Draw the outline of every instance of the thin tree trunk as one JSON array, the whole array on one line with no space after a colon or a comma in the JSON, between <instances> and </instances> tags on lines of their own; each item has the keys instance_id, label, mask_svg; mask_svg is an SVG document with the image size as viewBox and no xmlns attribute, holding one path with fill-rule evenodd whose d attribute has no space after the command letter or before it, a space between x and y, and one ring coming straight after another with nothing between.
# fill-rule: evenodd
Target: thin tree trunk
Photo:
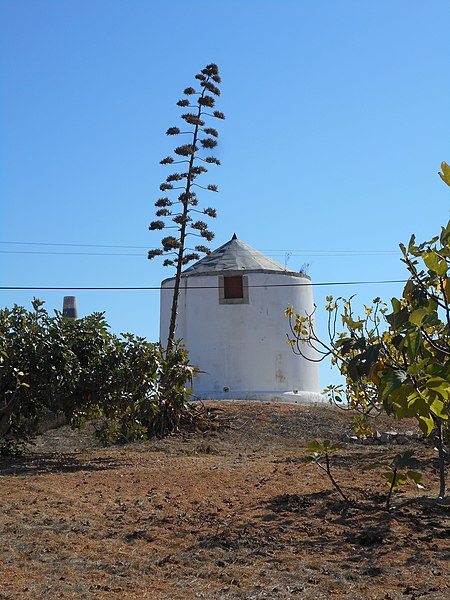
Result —
<instances>
[{"instance_id":1,"label":"thin tree trunk","mask_svg":"<svg viewBox=\"0 0 450 600\"><path fill-rule=\"evenodd\" d=\"M438 454L439 474L440 486L439 495L439 499L445 498L446 487L445 482L445 456L443 428L443 424L442 419L438 419L437 423L438 433Z\"/></svg>"},{"instance_id":2,"label":"thin tree trunk","mask_svg":"<svg viewBox=\"0 0 450 600\"><path fill-rule=\"evenodd\" d=\"M4 437L4 436L9 430L11 426L11 416L13 413L16 406L18 397L17 392L19 388L17 387L12 396L11 400L1 409L0 414L0 438Z\"/></svg>"},{"instance_id":3,"label":"thin tree trunk","mask_svg":"<svg viewBox=\"0 0 450 600\"><path fill-rule=\"evenodd\" d=\"M338 492L346 503L349 504L349 500L342 490L338 483L337 482L334 478L331 472L330 462L328 453L325 453L326 467L326 471L333 485Z\"/></svg>"},{"instance_id":4,"label":"thin tree trunk","mask_svg":"<svg viewBox=\"0 0 450 600\"><path fill-rule=\"evenodd\" d=\"M178 253L174 288L174 292L172 300L171 314L167 344L167 352L173 348L178 310L178 303L185 246L187 223L187 218L189 211L189 196L192 183L191 172L194 164L195 154L194 152L190 158L188 172L188 176L185 190L186 198L183 202L183 218L180 230L180 245ZM199 125L197 124L194 131L192 145L194 149L198 140ZM198 105L197 117L200 119L202 112L202 105ZM204 97L206 89L205 87L199 97Z\"/></svg>"}]
</instances>

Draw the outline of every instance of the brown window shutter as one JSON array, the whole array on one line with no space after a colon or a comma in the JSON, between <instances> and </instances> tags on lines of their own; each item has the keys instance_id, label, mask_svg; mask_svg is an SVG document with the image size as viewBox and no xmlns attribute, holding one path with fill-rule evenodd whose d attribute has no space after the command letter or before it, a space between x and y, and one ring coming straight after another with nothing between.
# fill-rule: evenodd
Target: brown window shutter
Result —
<instances>
[{"instance_id":1,"label":"brown window shutter","mask_svg":"<svg viewBox=\"0 0 450 600\"><path fill-rule=\"evenodd\" d=\"M224 299L243 298L243 276L224 276Z\"/></svg>"}]
</instances>

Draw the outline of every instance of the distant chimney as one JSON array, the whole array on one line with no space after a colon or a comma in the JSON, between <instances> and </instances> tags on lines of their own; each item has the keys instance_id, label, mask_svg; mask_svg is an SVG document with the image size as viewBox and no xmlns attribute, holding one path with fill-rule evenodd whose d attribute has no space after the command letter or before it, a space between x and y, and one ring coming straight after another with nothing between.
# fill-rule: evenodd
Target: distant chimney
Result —
<instances>
[{"instance_id":1,"label":"distant chimney","mask_svg":"<svg viewBox=\"0 0 450 600\"><path fill-rule=\"evenodd\" d=\"M78 318L77 301L76 296L65 296L63 302L63 316L72 318L76 319Z\"/></svg>"}]
</instances>

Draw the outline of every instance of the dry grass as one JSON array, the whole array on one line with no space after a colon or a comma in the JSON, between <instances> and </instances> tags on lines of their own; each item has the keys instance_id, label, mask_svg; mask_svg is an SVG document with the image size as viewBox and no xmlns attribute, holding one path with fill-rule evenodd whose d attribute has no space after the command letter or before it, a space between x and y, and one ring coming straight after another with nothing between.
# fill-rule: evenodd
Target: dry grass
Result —
<instances>
[{"instance_id":1,"label":"dry grass","mask_svg":"<svg viewBox=\"0 0 450 600\"><path fill-rule=\"evenodd\" d=\"M348 445L335 457L336 476L344 488L359 500L359 505L346 509L316 466L305 461L304 447L314 437L340 439L350 428L347 414L329 407L318 407L235 402L213 404L219 410L215 428L208 433L173 437L161 441L104 449L96 447L88 436L64 428L49 432L37 440L32 457L4 461L1 468L0 511L1 552L0 599L184 599L317 599L322 598L373 599L450 598L448 571L450 555L450 507L419 498L419 493L410 487L396 497L397 509L388 514L382 505L386 492L376 471L363 473L360 467L386 451L392 456L400 448ZM426 496L434 498L437 487L433 448L414 442L427 482ZM393 424L385 421L380 428L392 430Z\"/></svg>"}]
</instances>

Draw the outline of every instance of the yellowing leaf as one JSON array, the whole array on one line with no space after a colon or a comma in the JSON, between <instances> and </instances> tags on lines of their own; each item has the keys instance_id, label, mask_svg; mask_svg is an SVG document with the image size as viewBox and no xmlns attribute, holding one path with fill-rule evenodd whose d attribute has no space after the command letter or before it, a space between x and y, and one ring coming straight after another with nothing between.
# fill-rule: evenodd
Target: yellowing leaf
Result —
<instances>
[{"instance_id":1,"label":"yellowing leaf","mask_svg":"<svg viewBox=\"0 0 450 600\"><path fill-rule=\"evenodd\" d=\"M290 317L294 316L294 309L292 305L289 305L285 310L285 315L286 317Z\"/></svg>"},{"instance_id":2,"label":"yellowing leaf","mask_svg":"<svg viewBox=\"0 0 450 600\"><path fill-rule=\"evenodd\" d=\"M375 386L379 387L381 380L379 374L384 369L385 365L383 361L382 360L378 360L372 368L370 375L370 379Z\"/></svg>"},{"instance_id":3,"label":"yellowing leaf","mask_svg":"<svg viewBox=\"0 0 450 600\"><path fill-rule=\"evenodd\" d=\"M442 172L439 172L439 175L444 182L449 186L450 186L450 167L446 162L442 162L441 165Z\"/></svg>"},{"instance_id":4,"label":"yellowing leaf","mask_svg":"<svg viewBox=\"0 0 450 600\"><path fill-rule=\"evenodd\" d=\"M434 422L431 416L427 416L421 415L418 418L418 420L419 426L422 432L427 436L429 436L433 430L434 426Z\"/></svg>"},{"instance_id":5,"label":"yellowing leaf","mask_svg":"<svg viewBox=\"0 0 450 600\"><path fill-rule=\"evenodd\" d=\"M427 387L443 398L448 400L450 397L450 384L444 379L440 377L431 377L426 383Z\"/></svg>"},{"instance_id":6,"label":"yellowing leaf","mask_svg":"<svg viewBox=\"0 0 450 600\"><path fill-rule=\"evenodd\" d=\"M402 473L397 476L397 485L403 485L407 483L407 477L406 475Z\"/></svg>"},{"instance_id":7,"label":"yellowing leaf","mask_svg":"<svg viewBox=\"0 0 450 600\"><path fill-rule=\"evenodd\" d=\"M446 279L445 280L443 286L444 291L447 298L447 302L450 298L450 279L448 278Z\"/></svg>"},{"instance_id":8,"label":"yellowing leaf","mask_svg":"<svg viewBox=\"0 0 450 600\"><path fill-rule=\"evenodd\" d=\"M430 411L438 417L444 419L448 419L448 415L446 409L446 405L439 399L437 398L436 397L430 406Z\"/></svg>"}]
</instances>

